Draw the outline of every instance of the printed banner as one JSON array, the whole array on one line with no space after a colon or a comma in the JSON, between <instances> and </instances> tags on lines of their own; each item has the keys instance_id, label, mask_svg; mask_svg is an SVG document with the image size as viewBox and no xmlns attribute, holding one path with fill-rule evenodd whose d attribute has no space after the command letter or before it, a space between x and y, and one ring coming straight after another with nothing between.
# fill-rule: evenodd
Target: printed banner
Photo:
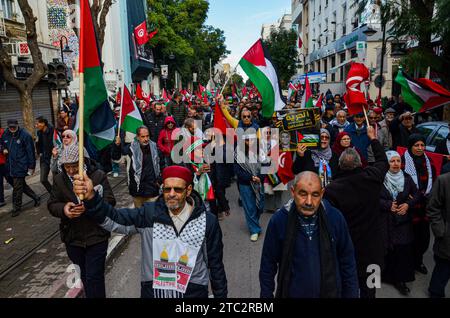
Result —
<instances>
[{"instance_id":1,"label":"printed banner","mask_svg":"<svg viewBox=\"0 0 450 318\"><path fill-rule=\"evenodd\" d=\"M153 283L153 288L158 289L177 291L184 294L185 293L193 271L200 248L193 247L183 242L179 239L170 240L154 239L153 244L154 261L153 264L153 274L154 278ZM159 255L159 260L157 260L157 255Z\"/></svg>"},{"instance_id":2,"label":"printed banner","mask_svg":"<svg viewBox=\"0 0 450 318\"><path fill-rule=\"evenodd\" d=\"M318 108L312 108L310 109L297 109L285 110L276 112L278 120L274 126L280 129L280 151L288 151L292 152L297 150L297 144L304 144L310 148L315 148L319 146L320 140L320 112Z\"/></svg>"}]
</instances>

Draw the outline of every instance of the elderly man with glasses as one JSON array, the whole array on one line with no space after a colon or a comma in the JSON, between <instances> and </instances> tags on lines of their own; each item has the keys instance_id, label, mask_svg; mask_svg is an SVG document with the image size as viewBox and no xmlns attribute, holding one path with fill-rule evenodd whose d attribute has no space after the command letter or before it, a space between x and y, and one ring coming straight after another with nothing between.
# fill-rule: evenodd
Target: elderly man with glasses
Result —
<instances>
[{"instance_id":1,"label":"elderly man with glasses","mask_svg":"<svg viewBox=\"0 0 450 318\"><path fill-rule=\"evenodd\" d=\"M139 233L142 238L142 267L141 298L208 298L208 286L210 282L213 295L217 298L227 298L227 282L223 262L223 251L222 234L218 220L215 216L208 211L198 193L193 190L193 174L188 168L177 166L172 166L165 169L162 174L163 180L163 193L156 202L145 203L141 208L131 209L115 209L103 200L94 189L91 181L86 174L83 181L79 181L81 176L75 176L74 190L77 195L84 195L85 199L84 205L87 211L86 215L94 219L106 229L126 234Z\"/></svg>"},{"instance_id":2,"label":"elderly man with glasses","mask_svg":"<svg viewBox=\"0 0 450 318\"><path fill-rule=\"evenodd\" d=\"M410 112L405 112L396 118L390 123L389 128L392 135L393 143L392 149L397 149L397 147L408 147L408 140L411 135L416 134L421 132L415 127L413 114Z\"/></svg>"}]
</instances>

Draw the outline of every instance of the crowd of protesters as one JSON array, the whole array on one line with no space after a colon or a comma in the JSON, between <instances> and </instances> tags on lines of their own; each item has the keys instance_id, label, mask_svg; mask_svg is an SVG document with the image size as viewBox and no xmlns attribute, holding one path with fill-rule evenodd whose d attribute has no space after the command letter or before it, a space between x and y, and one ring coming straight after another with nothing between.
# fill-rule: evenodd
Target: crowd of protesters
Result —
<instances>
[{"instance_id":1,"label":"crowd of protesters","mask_svg":"<svg viewBox=\"0 0 450 318\"><path fill-rule=\"evenodd\" d=\"M450 229L448 225L450 193L450 134L435 150L445 156L440 167L426 155L426 139L416 127L419 118L403 100L389 99L382 108L369 101L369 111L351 116L341 95L327 92L322 105L317 105L321 113L320 143L314 150L300 143L292 154L292 177L288 183L271 184L269 175L263 174L263 163L250 161L250 151L261 136L262 128L275 129L277 117L263 118L261 97L202 99L175 91L170 101L138 101L144 124L131 138L121 130L113 144L99 152L86 142L84 171L78 171L79 157L77 135L74 130L77 105L67 99L59 112L54 128L44 116L36 119L37 141L13 119L8 121L6 130L0 129L0 174L1 178L0 206L4 206L3 177L13 186L13 217L22 212L22 193L29 195L38 206L41 200L26 183L26 177L34 173L37 155L40 163L40 182L51 195L47 205L50 213L61 220L61 235L71 262L80 266L86 297L105 297L104 269L109 232L142 235L142 264L151 270L142 272L141 297L171 298L176 297L208 297L208 284L216 297L227 297L227 283L223 261L223 246L220 222L232 213L226 192L235 181L251 241L255 242L265 233L260 270L261 297L351 297L374 298L377 290L367 285L368 269L374 264L381 269L383 282L392 284L404 295L411 293L407 283L414 281L416 275L429 273L422 259L430 244L432 229L435 239L435 266L429 287L430 297L444 297L446 284L450 278ZM214 127L215 110L220 109L230 128L242 129L245 143L234 142L235 162L208 163L204 150L207 146L225 155L226 141L212 138L206 129ZM185 287L169 288L155 277L155 265L174 259L191 270ZM136 207L129 209L114 209L115 199L106 175L117 177L124 159L130 194ZM187 162L174 164L174 153L180 139ZM267 229L261 228L260 217L266 210L274 213ZM295 96L285 105L288 110L302 108ZM183 245L187 251L182 256L176 253ZM61 144L57 144L54 136L61 136ZM115 105L114 111L118 114L121 105ZM48 180L51 172L54 184Z\"/></svg>"}]
</instances>

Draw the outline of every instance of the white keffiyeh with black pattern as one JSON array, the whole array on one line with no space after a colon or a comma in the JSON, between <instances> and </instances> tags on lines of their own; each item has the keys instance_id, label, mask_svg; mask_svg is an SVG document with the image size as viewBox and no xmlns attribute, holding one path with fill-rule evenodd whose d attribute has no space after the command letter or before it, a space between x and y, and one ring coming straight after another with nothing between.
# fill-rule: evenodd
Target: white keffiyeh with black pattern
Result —
<instances>
[{"instance_id":1,"label":"white keffiyeh with black pattern","mask_svg":"<svg viewBox=\"0 0 450 318\"><path fill-rule=\"evenodd\" d=\"M412 157L409 152L410 151L406 151L404 155L405 161L405 172L411 176L413 180L417 187L418 189L419 187L419 182L416 168ZM424 154L425 157L428 174L428 183L427 188L425 192L425 196L431 192L433 183L432 170L430 161L428 157Z\"/></svg>"}]
</instances>

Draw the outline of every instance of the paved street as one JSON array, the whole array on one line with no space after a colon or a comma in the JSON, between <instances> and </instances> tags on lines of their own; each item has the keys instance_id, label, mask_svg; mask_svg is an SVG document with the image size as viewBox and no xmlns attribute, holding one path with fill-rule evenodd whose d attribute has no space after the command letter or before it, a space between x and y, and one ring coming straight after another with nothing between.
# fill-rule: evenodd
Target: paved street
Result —
<instances>
[{"instance_id":1,"label":"paved street","mask_svg":"<svg viewBox=\"0 0 450 318\"><path fill-rule=\"evenodd\" d=\"M228 190L227 194L232 212L231 216L221 223L222 230L224 235L224 263L228 281L229 298L259 298L259 283L258 276L261 251L264 237L256 243L250 242L247 232L242 208L238 207L236 187L234 183ZM140 291L140 236L134 236L112 262L108 265L107 282L107 291L108 297L117 298L128 298L139 297ZM415 282L409 284L412 298L427 298L427 287L432 273L428 275L417 274ZM390 285L383 284L381 289L377 293L377 297L388 298L406 298ZM425 256L425 263L431 273L434 264L430 250ZM265 213L262 217L262 225L265 229L272 214ZM450 298L450 286L447 286L446 295Z\"/></svg>"},{"instance_id":2,"label":"paved street","mask_svg":"<svg viewBox=\"0 0 450 318\"><path fill-rule=\"evenodd\" d=\"M59 220L51 216L47 209L46 202L49 195L44 193L44 189L39 183L39 177L32 177L28 179L30 185L38 194L42 194L42 202L40 207L27 207L19 217L13 218L7 213L9 204L0 213L0 298L7 297L38 297L42 298L59 297L64 297L69 290L66 286L66 280L69 274L65 272L71 263L66 254L65 246L61 242L59 234ZM116 187L114 191L119 207L129 206L132 200L128 195L128 189L125 182L119 183L124 180L125 175L123 173L120 178L110 178L111 187ZM115 244L117 236L113 235L111 242ZM7 200L10 204L11 199L7 196ZM8 244L4 242L13 239Z\"/></svg>"}]
</instances>

